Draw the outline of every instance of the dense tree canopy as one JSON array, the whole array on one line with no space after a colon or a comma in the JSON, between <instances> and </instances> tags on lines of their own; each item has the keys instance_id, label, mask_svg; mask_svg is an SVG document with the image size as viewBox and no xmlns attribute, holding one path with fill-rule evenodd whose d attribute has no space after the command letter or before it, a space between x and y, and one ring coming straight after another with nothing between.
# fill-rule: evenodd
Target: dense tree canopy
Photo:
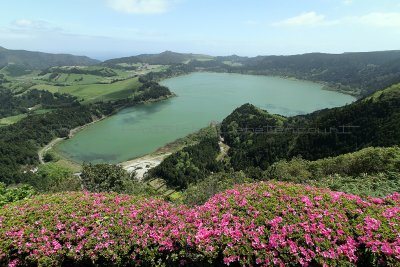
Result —
<instances>
[{"instance_id":1,"label":"dense tree canopy","mask_svg":"<svg viewBox=\"0 0 400 267\"><path fill-rule=\"evenodd\" d=\"M79 104L76 97L66 94L62 94L58 93L53 94L47 91L33 89L21 95L16 95L9 90L0 88L0 118L10 116L16 115L29 112L29 110L40 104L44 108L56 108L65 107L78 106Z\"/></svg>"},{"instance_id":2,"label":"dense tree canopy","mask_svg":"<svg viewBox=\"0 0 400 267\"><path fill-rule=\"evenodd\" d=\"M165 179L168 185L174 187L181 189L185 189L189 184L203 179L209 175L210 173L219 171L222 167L220 163L215 160L220 151L217 138L203 139L199 144L187 147L168 157L158 166L150 171L150 176L156 176Z\"/></svg>"},{"instance_id":3,"label":"dense tree canopy","mask_svg":"<svg viewBox=\"0 0 400 267\"><path fill-rule=\"evenodd\" d=\"M128 173L121 167L116 165L104 164L99 164L95 165L89 164L84 164L81 176L83 186L85 190L92 192L118 192L122 190L124 180L129 179Z\"/></svg>"}]
</instances>

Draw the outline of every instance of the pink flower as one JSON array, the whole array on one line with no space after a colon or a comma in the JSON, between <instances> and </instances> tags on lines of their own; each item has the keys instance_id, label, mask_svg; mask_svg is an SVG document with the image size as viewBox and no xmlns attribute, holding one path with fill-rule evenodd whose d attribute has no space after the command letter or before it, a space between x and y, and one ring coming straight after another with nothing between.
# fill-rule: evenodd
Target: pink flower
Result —
<instances>
[{"instance_id":1,"label":"pink flower","mask_svg":"<svg viewBox=\"0 0 400 267\"><path fill-rule=\"evenodd\" d=\"M381 204L385 203L385 200L380 198L371 198L370 201L375 204Z\"/></svg>"},{"instance_id":2,"label":"pink flower","mask_svg":"<svg viewBox=\"0 0 400 267\"><path fill-rule=\"evenodd\" d=\"M79 228L77 231L77 234L79 237L83 237L85 234L87 230L85 227L81 227L83 228Z\"/></svg>"},{"instance_id":3,"label":"pink flower","mask_svg":"<svg viewBox=\"0 0 400 267\"><path fill-rule=\"evenodd\" d=\"M374 230L374 231L378 230L381 224L381 222L379 220L372 218L368 216L364 219L364 221L366 224L366 229L370 230Z\"/></svg>"},{"instance_id":4,"label":"pink flower","mask_svg":"<svg viewBox=\"0 0 400 267\"><path fill-rule=\"evenodd\" d=\"M398 214L400 213L400 207L391 207L393 208L388 208L384 211L383 212L382 214L384 217L389 219L394 217Z\"/></svg>"},{"instance_id":5,"label":"pink flower","mask_svg":"<svg viewBox=\"0 0 400 267\"><path fill-rule=\"evenodd\" d=\"M306 244L312 246L310 245L314 245L313 244L312 240L309 234L305 234L305 238Z\"/></svg>"},{"instance_id":6,"label":"pink flower","mask_svg":"<svg viewBox=\"0 0 400 267\"><path fill-rule=\"evenodd\" d=\"M56 250L56 251L62 248L62 247L58 241L54 240L52 242L54 250Z\"/></svg>"},{"instance_id":7,"label":"pink flower","mask_svg":"<svg viewBox=\"0 0 400 267\"><path fill-rule=\"evenodd\" d=\"M19 261L20 260L16 259L12 261L8 264L8 267L17 267L19 263Z\"/></svg>"},{"instance_id":8,"label":"pink flower","mask_svg":"<svg viewBox=\"0 0 400 267\"><path fill-rule=\"evenodd\" d=\"M270 220L269 224L274 228L277 228L279 223L281 223L283 221L282 217L278 216L274 218L275 219Z\"/></svg>"},{"instance_id":9,"label":"pink flower","mask_svg":"<svg viewBox=\"0 0 400 267\"><path fill-rule=\"evenodd\" d=\"M386 254L387 255L392 255L394 252L390 246L387 242L384 242L381 246L381 248L382 252Z\"/></svg>"},{"instance_id":10,"label":"pink flower","mask_svg":"<svg viewBox=\"0 0 400 267\"><path fill-rule=\"evenodd\" d=\"M313 205L313 204L307 196L302 196L301 201L306 204L307 207L312 207Z\"/></svg>"}]
</instances>

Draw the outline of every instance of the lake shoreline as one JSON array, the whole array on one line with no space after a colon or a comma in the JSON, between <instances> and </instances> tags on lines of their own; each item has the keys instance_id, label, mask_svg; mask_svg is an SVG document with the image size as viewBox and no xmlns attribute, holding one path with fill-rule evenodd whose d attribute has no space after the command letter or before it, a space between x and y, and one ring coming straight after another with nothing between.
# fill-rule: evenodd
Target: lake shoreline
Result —
<instances>
[{"instance_id":1,"label":"lake shoreline","mask_svg":"<svg viewBox=\"0 0 400 267\"><path fill-rule=\"evenodd\" d=\"M354 97L357 99L359 99L363 96L358 93L341 89L337 87L338 85L327 83L329 82L319 81L314 81L305 79L301 79L296 77L290 76L274 75L270 74L270 75L255 73L247 73L231 72L227 72L207 70L194 70L196 71L192 71L185 73L174 74L160 79L159 82L169 79L183 76L188 75L195 73L212 73L223 74L221 73L227 74L246 75L250 75L266 77L273 77L280 78L293 81L309 82L317 84L322 85L322 90L331 91L335 92Z\"/></svg>"},{"instance_id":2,"label":"lake shoreline","mask_svg":"<svg viewBox=\"0 0 400 267\"><path fill-rule=\"evenodd\" d=\"M163 148L169 144L167 143L166 145L157 143L158 147L153 143L152 142L153 146L153 152L142 151L146 152L139 156L130 157L126 160L123 159L125 154L129 154L130 153L120 154L122 153L117 153L117 155L123 160L116 160L116 164L120 164L126 166L128 166L130 162L131 163L130 165L131 167L136 165L137 164L144 164L144 162L137 162L141 160L146 161L151 157L153 157L155 153L156 154L159 149ZM279 78L277 82L274 79L273 82L278 83L273 87L272 85L272 89L268 89L268 90L272 90L274 88L278 88L283 85L279 84L283 82L281 81L280 83L279 79L283 80L292 81L299 81L304 82L306 83L300 84L300 89L304 91L304 90L308 88L308 83L313 84L314 87L318 86L320 90L327 91L332 91L338 94L339 95L343 94L334 90L326 90L322 85L312 81L302 80L286 77L272 76L260 75L244 74L242 75L249 76L255 76L269 78ZM165 84L161 84L168 87L173 89L170 91L174 91L175 92L167 97L163 97L162 99L147 101L141 103L139 104L147 105L152 106L152 103L157 102L177 96L176 92L175 94L176 89L179 95L182 93L182 96L186 96L180 91L183 91L182 90L175 88L171 85ZM159 82L162 83L166 80L175 78L176 77L184 77L185 76L194 74L196 76L195 72L193 73L185 74L173 75L176 76L174 77L168 77L164 78ZM205 73L216 74L228 74L237 75L241 75L243 74L229 73L212 72L206 71L208 72L199 72L199 74L204 75ZM275 111L280 108L279 104L279 100L278 98L278 102L273 102L276 101L272 99L274 99L273 97L269 103L277 103L277 106L272 106L272 110L276 109L275 110ZM285 111L285 109L282 110L285 112L289 112L289 114L293 113L294 112L299 112L295 109ZM186 102L185 106L189 105L190 106L190 110L192 110L192 107L195 107L197 109L196 113L199 109L200 108L198 106L191 106L191 104L187 104ZM174 122L169 121L171 120L161 121L170 125L174 125ZM241 105L240 104L240 103L234 105L233 109L228 111L230 112L235 108L236 108ZM294 85L289 83L289 88L290 86L292 87L299 88L298 85ZM140 125L136 127L145 127L142 129L146 129L146 125ZM253 99L249 99L245 101L253 102L255 100ZM183 113L187 112L185 108L180 111ZM154 125L160 125L158 124L150 124L149 128L150 127L154 127ZM304 111L305 112L304 114L309 112L307 107ZM138 141L137 140L136 143L139 142L138 144L145 144L145 143ZM149 139L144 138L143 140L146 140L146 142L150 142ZM300 109L299 108L300 112L304 107L304 103ZM134 147L136 146L134 141L131 146ZM73 132L79 132L83 128L77 130ZM62 154L62 158L66 158L68 159L69 158L63 155ZM244 84L240 85L239 84L240 88L243 88ZM120 109L122 110L126 108L130 108L127 106ZM255 90L261 90L257 86ZM126 142L126 145L130 146L130 143ZM187 89L191 87L190 83L188 86ZM317 110L322 108L319 105ZM267 109L271 112L270 109L270 105ZM205 77L202 77L202 81L204 81ZM262 108L266 109L266 107L261 106L261 109ZM208 93L204 93L209 96L210 94ZM244 83L248 82L244 79ZM300 90L297 94L298 94L302 92ZM251 87L253 85L249 84L250 88ZM175 110L178 107L174 106ZM77 161L76 164L81 164ZM296 93L297 90L292 91ZM137 128L136 130L131 130L137 132ZM71 159L68 160L76 162ZM221 117L222 118L221 116L215 118L217 118L217 119ZM183 126L179 126L181 127L185 127L184 124ZM193 129L193 132L197 130ZM214 86L212 89L215 90ZM160 156L158 153L157 157ZM195 94L192 98L196 96ZM261 89L262 89L264 90L262 86ZM136 125L134 128L131 129L135 129ZM222 79L226 79L226 77ZM175 115L169 114L173 116ZM297 99L296 97L293 98ZM277 112L280 114L282 113ZM139 152L140 150L136 151ZM213 84L212 81L211 84ZM313 90L310 91L313 92ZM269 105L268 102L267 105ZM187 135L187 133L184 134ZM355 100L350 100L353 101ZM290 116L292 115L287 115ZM112 116L107 116L110 117ZM124 139L119 139L122 140ZM87 151L89 150L84 150Z\"/></svg>"},{"instance_id":3,"label":"lake shoreline","mask_svg":"<svg viewBox=\"0 0 400 267\"><path fill-rule=\"evenodd\" d=\"M93 121L84 125L71 129L67 137L62 138L60 137L54 139L48 144L42 148L38 151L39 160L40 164L45 164L44 160L43 159L46 153L52 149L59 143L70 138L71 138L79 132L93 124L94 124L110 116L103 116L103 117L96 119ZM71 160L60 154L61 153L55 152L64 159L67 160L72 163L78 163L76 162Z\"/></svg>"},{"instance_id":4,"label":"lake shoreline","mask_svg":"<svg viewBox=\"0 0 400 267\"><path fill-rule=\"evenodd\" d=\"M119 112L127 108L134 107L132 106L124 106L118 108L109 115L98 118L89 123L79 126L70 130L68 137L61 138L59 137L54 139L49 143L40 149L39 148L38 155L40 165L46 164L44 157L47 152L51 150L56 153L56 155L70 164L74 165L78 168L82 163L76 161L66 156L55 149L55 146L64 141L68 139L72 138L77 134L88 127L105 119L109 118L113 116ZM142 105L160 102L177 96L173 91L170 95L161 97L157 99L153 99L136 103L134 106L138 105ZM125 162L134 160L139 158L134 158L136 159L131 159ZM126 161L119 163L122 164ZM148 155L144 155L144 157Z\"/></svg>"}]
</instances>

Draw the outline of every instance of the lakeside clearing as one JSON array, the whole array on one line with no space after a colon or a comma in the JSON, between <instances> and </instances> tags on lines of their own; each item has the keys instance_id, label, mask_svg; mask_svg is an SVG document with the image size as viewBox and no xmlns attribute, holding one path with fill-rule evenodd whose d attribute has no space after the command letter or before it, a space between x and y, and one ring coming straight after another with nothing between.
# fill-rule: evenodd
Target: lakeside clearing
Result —
<instances>
[{"instance_id":1,"label":"lakeside clearing","mask_svg":"<svg viewBox=\"0 0 400 267\"><path fill-rule=\"evenodd\" d=\"M142 181L146 173L151 169L157 166L167 157L173 153L170 152L168 153L164 153L157 156L152 156L152 154L147 155L135 159L120 163L119 165L123 167L128 173L132 173L135 172L135 176L138 180Z\"/></svg>"}]
</instances>

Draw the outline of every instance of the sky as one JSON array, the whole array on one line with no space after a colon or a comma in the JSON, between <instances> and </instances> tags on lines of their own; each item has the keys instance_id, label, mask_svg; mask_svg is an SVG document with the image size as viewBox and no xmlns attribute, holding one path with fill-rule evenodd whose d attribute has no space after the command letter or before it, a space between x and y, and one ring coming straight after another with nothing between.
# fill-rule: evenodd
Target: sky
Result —
<instances>
[{"instance_id":1,"label":"sky","mask_svg":"<svg viewBox=\"0 0 400 267\"><path fill-rule=\"evenodd\" d=\"M199 53L213 55L230 55L235 54L243 56L270 55L284 55L317 52L335 53L400 49L400 0L34 0L13 0L0 2L0 46L10 49L21 49L57 53L69 53L88 56L102 60L110 58L135 55L143 53L157 53L167 50L189 53Z\"/></svg>"}]
</instances>

